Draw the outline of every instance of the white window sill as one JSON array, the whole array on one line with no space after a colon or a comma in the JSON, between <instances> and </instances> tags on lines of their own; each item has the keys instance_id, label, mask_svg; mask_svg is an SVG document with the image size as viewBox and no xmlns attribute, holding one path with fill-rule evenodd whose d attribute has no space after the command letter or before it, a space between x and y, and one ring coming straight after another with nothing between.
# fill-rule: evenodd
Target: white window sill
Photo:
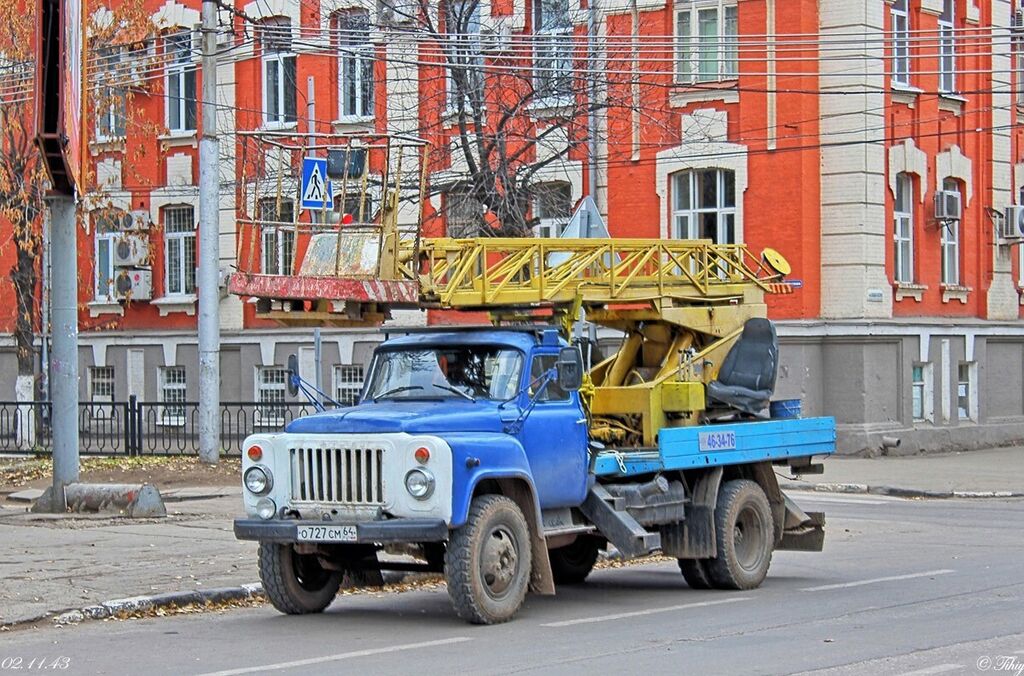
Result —
<instances>
[{"instance_id":1,"label":"white window sill","mask_svg":"<svg viewBox=\"0 0 1024 676\"><path fill-rule=\"evenodd\" d=\"M967 102L967 99L954 93L940 93L938 103L939 110L950 112L959 115L963 113L964 106Z\"/></svg>"},{"instance_id":2,"label":"white window sill","mask_svg":"<svg viewBox=\"0 0 1024 676\"><path fill-rule=\"evenodd\" d=\"M157 137L158 141L165 147L188 147L186 146L196 147L197 143L197 131L192 130L188 131L172 131Z\"/></svg>"},{"instance_id":3,"label":"white window sill","mask_svg":"<svg viewBox=\"0 0 1024 676\"><path fill-rule=\"evenodd\" d=\"M90 152L92 156L107 152L124 152L126 148L126 142L124 138L103 138L99 137L89 143Z\"/></svg>"},{"instance_id":4,"label":"white window sill","mask_svg":"<svg viewBox=\"0 0 1024 676\"><path fill-rule=\"evenodd\" d=\"M371 130L375 127L375 117L371 115L363 116L342 116L331 122L336 131Z\"/></svg>"},{"instance_id":5,"label":"white window sill","mask_svg":"<svg viewBox=\"0 0 1024 676\"><path fill-rule=\"evenodd\" d=\"M906 298L912 298L917 302L922 302L924 293L927 290L928 286L913 283L897 282L894 284L895 296L895 300L900 301Z\"/></svg>"},{"instance_id":6,"label":"white window sill","mask_svg":"<svg viewBox=\"0 0 1024 676\"><path fill-rule=\"evenodd\" d=\"M891 85L891 97L893 102L903 104L913 108L916 102L918 95L924 91L906 84L892 82Z\"/></svg>"},{"instance_id":7,"label":"white window sill","mask_svg":"<svg viewBox=\"0 0 1024 676\"><path fill-rule=\"evenodd\" d=\"M458 108L451 106L447 106L444 111L442 117L444 124L455 127L458 123L459 112ZM474 122L474 114L468 102L464 109L468 123ZM486 124L486 107L481 110L481 124ZM471 129L468 133L472 133Z\"/></svg>"},{"instance_id":8,"label":"white window sill","mask_svg":"<svg viewBox=\"0 0 1024 676\"><path fill-rule=\"evenodd\" d=\"M184 313L189 316L194 316L196 312L197 295L193 294L183 294L181 295L168 295L154 299L149 303L157 307L161 318L173 313Z\"/></svg>"},{"instance_id":9,"label":"white window sill","mask_svg":"<svg viewBox=\"0 0 1024 676\"><path fill-rule=\"evenodd\" d=\"M551 98L538 99L530 103L527 108L532 115L537 118L567 117L571 115L573 111L574 101L572 97L549 97Z\"/></svg>"},{"instance_id":10,"label":"white window sill","mask_svg":"<svg viewBox=\"0 0 1024 676\"><path fill-rule=\"evenodd\" d=\"M293 130L297 128L297 121L289 122L266 122L265 120L260 130L267 131L282 131Z\"/></svg>"},{"instance_id":11,"label":"white window sill","mask_svg":"<svg viewBox=\"0 0 1024 676\"><path fill-rule=\"evenodd\" d=\"M969 287L957 285L941 285L942 293L942 303L948 303L955 300L963 304L967 304L969 294L973 289Z\"/></svg>"},{"instance_id":12,"label":"white window sill","mask_svg":"<svg viewBox=\"0 0 1024 676\"><path fill-rule=\"evenodd\" d=\"M724 86L719 83L707 83L679 84L670 92L669 103L671 107L684 107L692 103L718 101L728 104L739 102L739 95L734 80Z\"/></svg>"},{"instance_id":13,"label":"white window sill","mask_svg":"<svg viewBox=\"0 0 1024 676\"><path fill-rule=\"evenodd\" d=\"M122 304L116 301L104 299L99 299L87 303L91 319L104 315L111 315L124 316L124 308Z\"/></svg>"}]
</instances>

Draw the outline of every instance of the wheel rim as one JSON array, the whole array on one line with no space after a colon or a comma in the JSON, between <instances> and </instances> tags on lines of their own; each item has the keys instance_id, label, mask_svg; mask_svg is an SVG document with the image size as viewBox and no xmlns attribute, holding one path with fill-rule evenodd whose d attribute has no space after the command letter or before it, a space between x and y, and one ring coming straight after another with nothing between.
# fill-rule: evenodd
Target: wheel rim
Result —
<instances>
[{"instance_id":1,"label":"wheel rim","mask_svg":"<svg viewBox=\"0 0 1024 676\"><path fill-rule=\"evenodd\" d=\"M480 561L480 576L487 594L493 599L500 600L509 594L514 587L514 583L518 575L519 562L518 547L514 536L511 531L503 526L498 526L491 529L484 541Z\"/></svg>"},{"instance_id":2,"label":"wheel rim","mask_svg":"<svg viewBox=\"0 0 1024 676\"><path fill-rule=\"evenodd\" d=\"M296 579L300 587L307 591L318 591L324 588L330 577L330 573L324 569L314 555L301 555L293 551L292 555L293 569Z\"/></svg>"},{"instance_id":3,"label":"wheel rim","mask_svg":"<svg viewBox=\"0 0 1024 676\"><path fill-rule=\"evenodd\" d=\"M756 572L760 567L765 555L764 543L767 529L762 514L752 505L748 503L741 508L734 524L733 538L736 561L743 570L749 573Z\"/></svg>"}]
</instances>

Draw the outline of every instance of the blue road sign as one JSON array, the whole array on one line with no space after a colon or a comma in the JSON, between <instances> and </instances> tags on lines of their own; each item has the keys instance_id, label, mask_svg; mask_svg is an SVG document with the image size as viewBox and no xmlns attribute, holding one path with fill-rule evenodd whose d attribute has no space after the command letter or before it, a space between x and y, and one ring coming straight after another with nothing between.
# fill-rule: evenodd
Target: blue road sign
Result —
<instances>
[{"instance_id":1,"label":"blue road sign","mask_svg":"<svg viewBox=\"0 0 1024 676\"><path fill-rule=\"evenodd\" d=\"M301 185L301 209L333 209L333 194L331 188L331 183L327 178L327 158L303 158Z\"/></svg>"}]
</instances>

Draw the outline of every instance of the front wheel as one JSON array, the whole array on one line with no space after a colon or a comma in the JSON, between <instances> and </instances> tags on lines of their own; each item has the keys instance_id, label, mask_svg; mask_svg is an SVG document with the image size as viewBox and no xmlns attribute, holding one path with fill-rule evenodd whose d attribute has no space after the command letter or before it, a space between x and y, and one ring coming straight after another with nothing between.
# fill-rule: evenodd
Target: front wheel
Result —
<instances>
[{"instance_id":1,"label":"front wheel","mask_svg":"<svg viewBox=\"0 0 1024 676\"><path fill-rule=\"evenodd\" d=\"M494 624L510 620L522 605L528 586L532 564L529 527L521 511L514 501L499 495L479 496L472 501L466 523L452 533L445 554L445 571L449 596L456 611L461 618L475 624Z\"/></svg>"},{"instance_id":2,"label":"front wheel","mask_svg":"<svg viewBox=\"0 0 1024 676\"><path fill-rule=\"evenodd\" d=\"M732 480L725 484L719 494L715 512L715 520L717 544L717 557L707 560L707 572L715 588L744 590L758 587L766 577L774 548L774 524L768 499L759 485L749 480Z\"/></svg>"},{"instance_id":3,"label":"front wheel","mask_svg":"<svg viewBox=\"0 0 1024 676\"><path fill-rule=\"evenodd\" d=\"M284 614L305 614L322 612L332 602L340 586L342 575L340 571L331 571L322 567L316 555L299 555L292 545L264 542L259 544L259 572L264 591L274 607Z\"/></svg>"}]
</instances>

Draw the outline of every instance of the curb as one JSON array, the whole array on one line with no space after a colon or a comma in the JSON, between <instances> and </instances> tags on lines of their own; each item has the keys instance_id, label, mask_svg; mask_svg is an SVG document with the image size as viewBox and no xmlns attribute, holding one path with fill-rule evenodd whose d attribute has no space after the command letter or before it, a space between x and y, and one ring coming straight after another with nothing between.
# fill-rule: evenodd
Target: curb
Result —
<instances>
[{"instance_id":1,"label":"curb","mask_svg":"<svg viewBox=\"0 0 1024 676\"><path fill-rule=\"evenodd\" d=\"M109 601L62 613L51 619L55 625L73 624L88 620L102 620L122 613L146 611L167 608L179 607L191 604L201 604L219 602L244 600L263 595L261 583L252 583L236 587L202 590L165 593L147 596L139 596Z\"/></svg>"},{"instance_id":2,"label":"curb","mask_svg":"<svg viewBox=\"0 0 1024 676\"><path fill-rule=\"evenodd\" d=\"M872 485L852 483L829 483L785 482L780 485L784 489L847 494L869 494L908 498L947 499L1000 499L1024 497L1024 492L1004 491L972 491L960 490L940 491L879 485Z\"/></svg>"}]
</instances>

